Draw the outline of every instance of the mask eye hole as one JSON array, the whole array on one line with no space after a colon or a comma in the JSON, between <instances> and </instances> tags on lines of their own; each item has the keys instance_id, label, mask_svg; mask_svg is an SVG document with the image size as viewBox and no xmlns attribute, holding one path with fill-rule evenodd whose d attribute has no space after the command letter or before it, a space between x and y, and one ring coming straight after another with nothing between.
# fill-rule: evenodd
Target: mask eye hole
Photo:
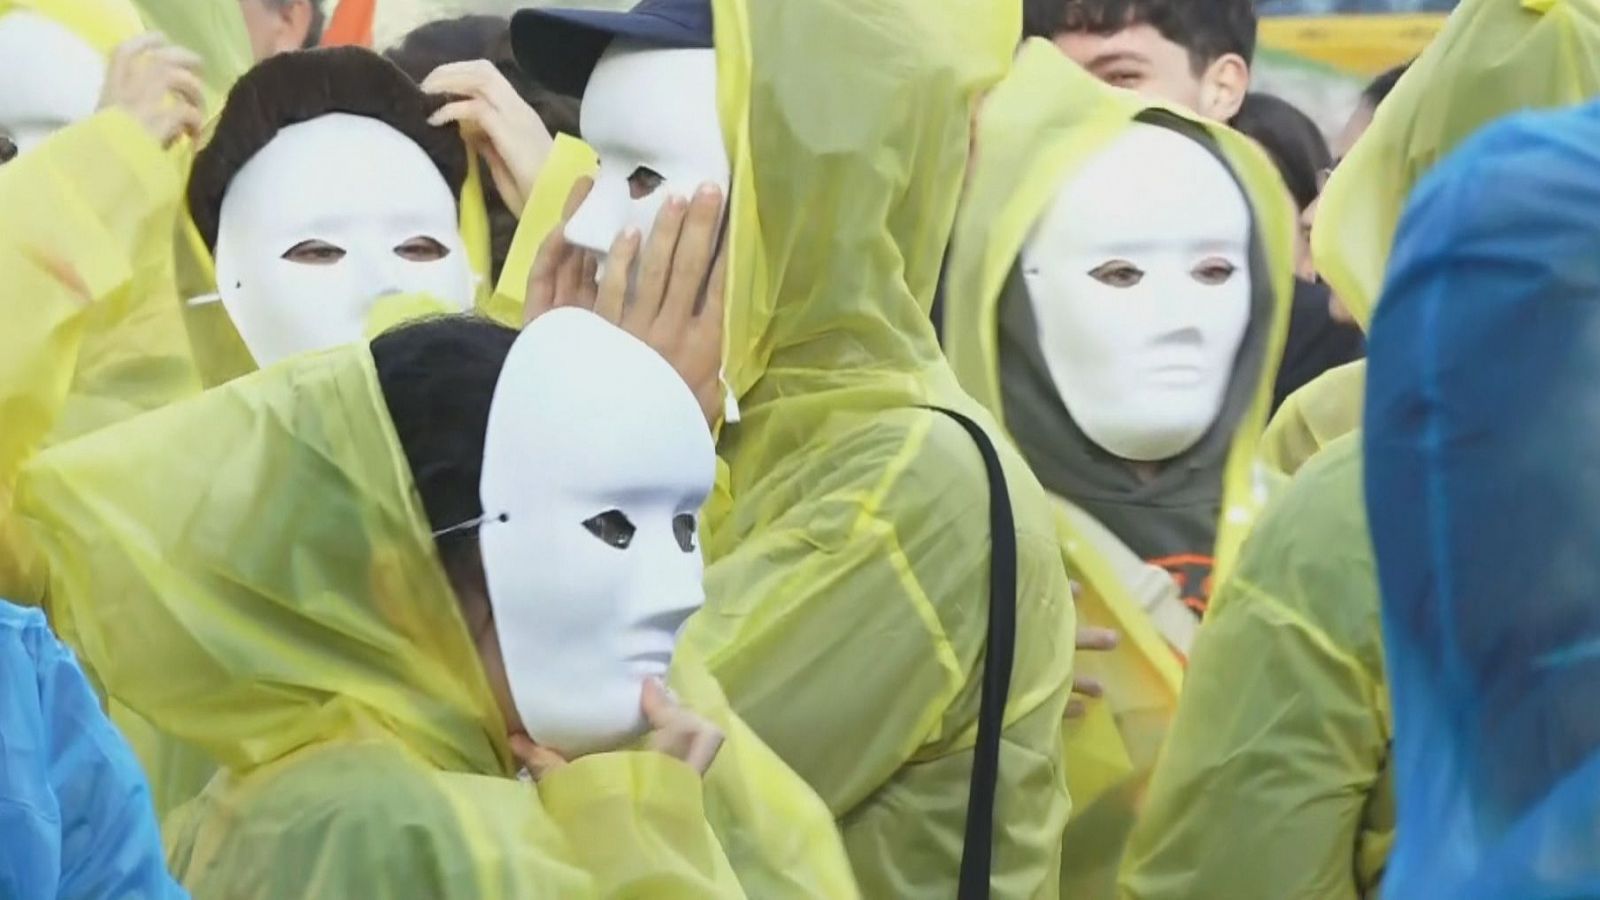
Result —
<instances>
[{"instance_id":1,"label":"mask eye hole","mask_svg":"<svg viewBox=\"0 0 1600 900\"><path fill-rule=\"evenodd\" d=\"M649 196L653 193L663 184L665 179L661 174L646 166L639 166L628 178L631 199L639 200Z\"/></svg>"},{"instance_id":2,"label":"mask eye hole","mask_svg":"<svg viewBox=\"0 0 1600 900\"><path fill-rule=\"evenodd\" d=\"M609 510L584 522L583 526L600 541L616 549L625 550L630 546L637 529L624 513L618 510Z\"/></svg>"},{"instance_id":3,"label":"mask eye hole","mask_svg":"<svg viewBox=\"0 0 1600 900\"><path fill-rule=\"evenodd\" d=\"M696 516L689 514L682 514L674 518L673 523L675 537L680 548L685 553L693 553L698 549L697 538L697 525Z\"/></svg>"},{"instance_id":4,"label":"mask eye hole","mask_svg":"<svg viewBox=\"0 0 1600 900\"><path fill-rule=\"evenodd\" d=\"M295 245L283 254L281 258L290 262L305 265L327 266L336 264L347 255L345 250L337 246L318 239L308 239Z\"/></svg>"},{"instance_id":5,"label":"mask eye hole","mask_svg":"<svg viewBox=\"0 0 1600 900\"><path fill-rule=\"evenodd\" d=\"M1146 273L1130 262L1123 260L1111 260L1091 270L1089 276L1108 286L1121 289L1131 288L1138 285Z\"/></svg>"},{"instance_id":6,"label":"mask eye hole","mask_svg":"<svg viewBox=\"0 0 1600 900\"><path fill-rule=\"evenodd\" d=\"M0 134L0 164L8 162L14 159L18 154L18 148L14 140L9 136L4 134Z\"/></svg>"},{"instance_id":7,"label":"mask eye hole","mask_svg":"<svg viewBox=\"0 0 1600 900\"><path fill-rule=\"evenodd\" d=\"M1208 286L1215 286L1227 283L1236 272L1236 267L1228 261L1219 257L1212 257L1203 261L1192 270L1191 275L1195 281Z\"/></svg>"},{"instance_id":8,"label":"mask eye hole","mask_svg":"<svg viewBox=\"0 0 1600 900\"><path fill-rule=\"evenodd\" d=\"M431 237L420 235L408 240L393 249L394 254L405 260L418 263L438 261L449 256L451 252L443 243Z\"/></svg>"}]
</instances>

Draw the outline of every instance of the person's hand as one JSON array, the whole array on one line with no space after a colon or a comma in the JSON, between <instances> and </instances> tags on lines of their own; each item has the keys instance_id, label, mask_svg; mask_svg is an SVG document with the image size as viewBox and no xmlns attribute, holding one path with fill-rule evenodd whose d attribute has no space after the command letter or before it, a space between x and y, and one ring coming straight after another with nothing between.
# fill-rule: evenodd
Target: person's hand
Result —
<instances>
[{"instance_id":1,"label":"person's hand","mask_svg":"<svg viewBox=\"0 0 1600 900\"><path fill-rule=\"evenodd\" d=\"M655 348L679 373L695 394L709 425L714 425L722 411L724 392L721 380L723 321L727 252L719 244L723 201L721 189L709 184L698 189L692 201L674 196L664 203L642 252L638 231L624 231L612 248L599 287L595 311Z\"/></svg>"},{"instance_id":2,"label":"person's hand","mask_svg":"<svg viewBox=\"0 0 1600 900\"><path fill-rule=\"evenodd\" d=\"M724 735L714 724L679 704L661 682L655 679L647 680L643 690L641 707L651 727L647 742L650 749L684 762L702 776L706 774L724 743Z\"/></svg>"},{"instance_id":3,"label":"person's hand","mask_svg":"<svg viewBox=\"0 0 1600 900\"><path fill-rule=\"evenodd\" d=\"M536 111L526 102L495 64L482 59L444 65L433 71L420 85L425 92L454 98L431 116L429 122L432 126L459 125L470 146L486 159L496 189L511 212L520 218L538 174L550 154L555 140Z\"/></svg>"},{"instance_id":4,"label":"person's hand","mask_svg":"<svg viewBox=\"0 0 1600 900\"><path fill-rule=\"evenodd\" d=\"M119 45L113 52L109 62L98 109L119 108L130 114L165 150L182 136L197 137L204 123L204 98L199 72L203 61L196 54L171 44L159 33L147 33Z\"/></svg>"},{"instance_id":5,"label":"person's hand","mask_svg":"<svg viewBox=\"0 0 1600 900\"><path fill-rule=\"evenodd\" d=\"M1072 695L1066 708L1065 717L1070 720L1083 717L1087 711L1087 702L1085 698L1098 699L1104 696L1105 687L1098 679L1074 674L1072 686ZM1118 646L1120 638L1116 630L1089 626L1081 626L1077 629L1075 645L1078 652L1110 652ZM1073 588L1075 600L1080 590L1075 582Z\"/></svg>"},{"instance_id":6,"label":"person's hand","mask_svg":"<svg viewBox=\"0 0 1600 900\"><path fill-rule=\"evenodd\" d=\"M651 729L645 741L648 749L684 762L703 777L709 769L724 743L724 735L720 729L708 720L680 705L660 681L650 678L645 683L641 697L641 708ZM568 761L555 751L540 745L524 734L510 736L511 750L536 783L566 765Z\"/></svg>"},{"instance_id":7,"label":"person's hand","mask_svg":"<svg viewBox=\"0 0 1600 900\"><path fill-rule=\"evenodd\" d=\"M593 311L597 301L597 285L598 261L593 254L569 242L566 237L567 224L589 194L593 184L590 178L580 178L573 186L566 201L561 221L543 241L531 268L524 301L524 326L549 310L562 306L573 306Z\"/></svg>"},{"instance_id":8,"label":"person's hand","mask_svg":"<svg viewBox=\"0 0 1600 900\"><path fill-rule=\"evenodd\" d=\"M510 736L510 744L513 754L521 763L533 781L538 782L551 773L567 765L568 761L558 753L535 742L523 733Z\"/></svg>"},{"instance_id":9,"label":"person's hand","mask_svg":"<svg viewBox=\"0 0 1600 900\"><path fill-rule=\"evenodd\" d=\"M545 239L531 273L524 317L529 322L549 309L568 305L589 309L646 342L666 359L692 389L709 424L714 425L721 414L725 394L721 380L724 295L726 288L726 247L719 248L723 203L721 190L714 185L702 185L691 202L675 196L663 204L644 247L638 230L625 229L612 244L597 290L593 283L597 265L592 255L573 246L565 239L565 224L587 195L592 183L585 179L576 184L567 202L562 225Z\"/></svg>"}]
</instances>

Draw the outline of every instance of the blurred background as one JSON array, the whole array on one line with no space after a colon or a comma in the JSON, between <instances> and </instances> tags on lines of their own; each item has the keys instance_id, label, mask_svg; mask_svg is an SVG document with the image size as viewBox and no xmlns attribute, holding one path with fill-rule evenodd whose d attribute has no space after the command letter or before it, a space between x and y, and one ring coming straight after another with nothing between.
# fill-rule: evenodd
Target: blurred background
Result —
<instances>
[{"instance_id":1,"label":"blurred background","mask_svg":"<svg viewBox=\"0 0 1600 900\"><path fill-rule=\"evenodd\" d=\"M1416 56L1438 29L1457 0L1257 0L1261 24L1253 87L1286 98L1306 112L1331 136L1343 124L1362 86L1375 74ZM557 4L548 0L379 0L375 36L379 48L385 47L416 25L426 21L474 12L508 14L526 6ZM630 7L634 0L559 0L561 6L620 9Z\"/></svg>"}]
</instances>

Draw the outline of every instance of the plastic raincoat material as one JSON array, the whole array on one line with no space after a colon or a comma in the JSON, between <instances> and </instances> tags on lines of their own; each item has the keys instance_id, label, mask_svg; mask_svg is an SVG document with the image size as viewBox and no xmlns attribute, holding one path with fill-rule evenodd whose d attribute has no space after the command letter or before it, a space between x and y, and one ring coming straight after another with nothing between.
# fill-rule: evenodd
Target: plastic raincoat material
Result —
<instances>
[{"instance_id":1,"label":"plastic raincoat material","mask_svg":"<svg viewBox=\"0 0 1600 900\"><path fill-rule=\"evenodd\" d=\"M110 897L161 900L186 896L167 873L150 795L135 757L100 709L99 702L69 650L50 633L42 612L0 602L0 836L0 895L13 900L91 900Z\"/></svg>"},{"instance_id":2,"label":"plastic raincoat material","mask_svg":"<svg viewBox=\"0 0 1600 900\"><path fill-rule=\"evenodd\" d=\"M1310 461L1259 517L1232 573L1216 594L1191 656L1182 700L1151 781L1146 808L1130 840L1120 888L1124 898L1188 898L1352 900L1375 896L1394 835L1395 812L1388 751L1391 734L1377 587L1363 500L1360 443L1358 434L1339 439Z\"/></svg>"},{"instance_id":3,"label":"plastic raincoat material","mask_svg":"<svg viewBox=\"0 0 1600 900\"><path fill-rule=\"evenodd\" d=\"M1400 829L1384 890L1387 897L1552 898L1600 896L1600 720L1596 719L1600 626L1594 586L1600 582L1600 482L1595 451L1600 429L1594 397L1600 382L1600 103L1574 109L1518 115L1485 129L1420 183L1401 220L1383 298L1374 323L1366 432L1366 489L1382 591L1383 632L1390 662Z\"/></svg>"},{"instance_id":4,"label":"plastic raincoat material","mask_svg":"<svg viewBox=\"0 0 1600 900\"><path fill-rule=\"evenodd\" d=\"M516 781L501 717L441 564L366 348L354 346L285 363L55 449L31 463L19 498L50 557L58 627L117 698L167 734L201 746L225 770L167 823L169 859L196 897L337 897L448 898L636 896L849 897L854 888L832 818L819 799L734 717L691 652L675 663L672 683L686 704L721 724L729 738L704 784L682 764L647 752L604 754L578 761L533 786Z\"/></svg>"},{"instance_id":5,"label":"plastic raincoat material","mask_svg":"<svg viewBox=\"0 0 1600 900\"><path fill-rule=\"evenodd\" d=\"M1364 402L1367 365L1365 360L1359 360L1329 370L1291 394L1271 419L1261 440L1260 459L1272 472L1292 478L1306 462L1335 440L1360 428Z\"/></svg>"},{"instance_id":6,"label":"plastic raincoat material","mask_svg":"<svg viewBox=\"0 0 1600 900\"><path fill-rule=\"evenodd\" d=\"M1320 199L1313 234L1313 252L1318 269L1363 326L1371 319L1401 210L1413 186L1436 163L1479 128L1498 117L1528 107L1550 107L1576 102L1600 92L1600 3L1595 0L1465 0L1377 112L1371 127L1333 174ZM1365 361L1323 375L1288 400L1269 426L1263 455L1270 467L1289 475L1328 442L1357 428L1362 413Z\"/></svg>"},{"instance_id":7,"label":"plastic raincoat material","mask_svg":"<svg viewBox=\"0 0 1600 900\"><path fill-rule=\"evenodd\" d=\"M1146 113L1148 102L1106 87L1064 58L1052 44L1036 40L1024 46L1011 75L986 99L977 128L976 158L958 219L948 265L944 335L951 361L964 386L1003 422L1006 414L999 338L1001 298L1027 236L1067 176ZM1108 687L1106 702L1092 703L1087 717L1068 724L1065 766L1075 809L1064 843L1062 897L1108 896L1114 893L1117 864L1143 788L1177 702L1185 664L1146 609L1138 579L1147 571L1169 582L1165 572L1144 565L1105 528L1058 496L1055 500L1060 545L1081 588L1077 608L1084 622L1118 630L1123 640L1117 651L1080 656L1080 673L1098 675ZM1248 140L1223 127L1194 125L1210 138L1249 196L1256 228L1254 344L1264 361L1280 357L1292 287L1292 209L1273 165ZM1217 534L1221 569L1260 504L1252 462L1272 397L1273 366L1258 361L1255 370L1241 371L1235 406L1238 424L1225 455ZM1192 632L1193 612L1178 609Z\"/></svg>"},{"instance_id":8,"label":"plastic raincoat material","mask_svg":"<svg viewBox=\"0 0 1600 900\"><path fill-rule=\"evenodd\" d=\"M1019 31L1015 8L976 2L860 4L837 0L781 5L715 0L720 119L733 164L725 377L742 419L720 427L718 492L705 512L708 606L692 620L684 638L707 654L736 711L819 792L837 817L865 896L947 898L957 882L975 734L988 571L987 484L970 437L924 405L946 406L992 423L959 389L938 348L927 316L968 153L969 123L976 94L1003 74ZM1060 833L1070 808L1060 764L1060 727L1072 661L1073 609L1047 503L1020 457L1001 448L1019 530L1018 646L1001 761L993 890L996 897L1056 896ZM579 143L558 141L521 221L498 293L519 306L533 253L555 224L571 183L594 168L594 153Z\"/></svg>"},{"instance_id":9,"label":"plastic raincoat material","mask_svg":"<svg viewBox=\"0 0 1600 900\"><path fill-rule=\"evenodd\" d=\"M1501 116L1522 109L1573 104L1600 93L1600 0L1464 0L1377 111L1371 127L1332 174L1320 199L1312 236L1315 266L1360 323L1368 323L1377 302L1400 214L1413 185L1433 166L1478 129Z\"/></svg>"},{"instance_id":10,"label":"plastic raincoat material","mask_svg":"<svg viewBox=\"0 0 1600 900\"><path fill-rule=\"evenodd\" d=\"M986 632L990 564L989 486L978 450L962 427L924 406L951 407L993 428L989 416L961 392L937 344L928 315L968 156L971 117L980 94L1004 75L1021 29L1018 5L978 0L816 0L787 4L716 0L714 10L720 117L732 167L724 375L743 418L720 429L723 498L706 512L707 605L686 628L685 641L703 652L738 714L822 796L838 819L863 894L874 897L949 897L957 882L973 759ZM1045 497L1019 457L1001 448L1017 524L1017 646L1000 756L992 889L995 897L1054 896L1061 829L1070 810L1060 763L1060 722L1069 690L1073 626L1070 592Z\"/></svg>"}]
</instances>

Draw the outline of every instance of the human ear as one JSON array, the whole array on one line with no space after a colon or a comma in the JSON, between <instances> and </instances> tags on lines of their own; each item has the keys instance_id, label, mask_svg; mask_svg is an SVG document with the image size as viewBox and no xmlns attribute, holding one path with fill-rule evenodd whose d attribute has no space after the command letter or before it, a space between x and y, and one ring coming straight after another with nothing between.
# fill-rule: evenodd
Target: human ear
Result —
<instances>
[{"instance_id":1,"label":"human ear","mask_svg":"<svg viewBox=\"0 0 1600 900\"><path fill-rule=\"evenodd\" d=\"M1212 62L1202 78L1201 107L1199 111L1206 117L1215 121L1228 122L1237 114L1249 89L1251 76L1249 65L1240 55L1230 53L1222 56Z\"/></svg>"}]
</instances>

